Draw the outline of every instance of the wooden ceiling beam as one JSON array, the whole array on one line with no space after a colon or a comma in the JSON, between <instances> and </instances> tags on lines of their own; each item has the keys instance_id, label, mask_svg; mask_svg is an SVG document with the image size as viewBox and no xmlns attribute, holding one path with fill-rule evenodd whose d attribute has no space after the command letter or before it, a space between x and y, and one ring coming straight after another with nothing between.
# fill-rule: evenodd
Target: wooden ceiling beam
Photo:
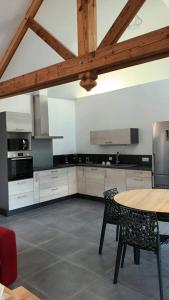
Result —
<instances>
[{"instance_id":1,"label":"wooden ceiling beam","mask_svg":"<svg viewBox=\"0 0 169 300\"><path fill-rule=\"evenodd\" d=\"M106 35L103 39L98 48L98 49L111 45L115 44L120 38L135 16L145 2L145 0L128 0L127 4L126 4L113 24L109 30Z\"/></svg>"},{"instance_id":2,"label":"wooden ceiling beam","mask_svg":"<svg viewBox=\"0 0 169 300\"><path fill-rule=\"evenodd\" d=\"M111 46L109 46L86 55L68 60L21 76L0 83L0 98L12 96L23 93L25 93L48 87L70 82L77 80L80 73L90 72L93 71L99 74L106 73L106 72L120 69L158 59L169 57L169 26L161 29L133 38Z\"/></svg>"},{"instance_id":3,"label":"wooden ceiling beam","mask_svg":"<svg viewBox=\"0 0 169 300\"><path fill-rule=\"evenodd\" d=\"M96 0L77 0L77 18L78 40L78 55L81 56L86 55L91 52L96 50L97 46L97 27L96 6ZM86 89L87 91L91 90L95 85L96 87L97 81L96 83L97 76L98 75L93 72L86 72L88 73L80 74L79 77L80 81L80 85Z\"/></svg>"},{"instance_id":4,"label":"wooden ceiling beam","mask_svg":"<svg viewBox=\"0 0 169 300\"><path fill-rule=\"evenodd\" d=\"M29 18L28 23L29 28L36 34L45 42L65 60L69 59L74 58L77 56L74 54L67 48L57 39L41 25L38 22L31 18Z\"/></svg>"},{"instance_id":5,"label":"wooden ceiling beam","mask_svg":"<svg viewBox=\"0 0 169 300\"><path fill-rule=\"evenodd\" d=\"M5 71L7 67L15 53L23 38L28 28L28 20L30 17L33 18L35 16L43 1L44 0L32 0L31 4L24 17L17 30L17 31L11 41L1 61L0 62L0 78L1 78Z\"/></svg>"}]
</instances>

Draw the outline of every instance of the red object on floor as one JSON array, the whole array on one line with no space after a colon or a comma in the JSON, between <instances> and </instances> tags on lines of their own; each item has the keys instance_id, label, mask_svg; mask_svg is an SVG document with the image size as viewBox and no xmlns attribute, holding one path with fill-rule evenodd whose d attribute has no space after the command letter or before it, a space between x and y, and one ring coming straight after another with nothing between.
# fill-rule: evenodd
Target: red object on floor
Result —
<instances>
[{"instance_id":1,"label":"red object on floor","mask_svg":"<svg viewBox=\"0 0 169 300\"><path fill-rule=\"evenodd\" d=\"M3 285L8 286L14 282L16 280L17 276L17 257L16 244L16 240L14 231L11 230L0 226L0 281Z\"/></svg>"}]
</instances>

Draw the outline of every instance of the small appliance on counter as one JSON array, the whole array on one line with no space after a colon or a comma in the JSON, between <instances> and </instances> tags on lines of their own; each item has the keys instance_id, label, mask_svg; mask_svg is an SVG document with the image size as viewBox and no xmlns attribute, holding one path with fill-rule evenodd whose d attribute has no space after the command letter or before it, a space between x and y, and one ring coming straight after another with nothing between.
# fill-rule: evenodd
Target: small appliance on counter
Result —
<instances>
[{"instance_id":1,"label":"small appliance on counter","mask_svg":"<svg viewBox=\"0 0 169 300\"><path fill-rule=\"evenodd\" d=\"M11 152L12 151L8 152L8 179L9 181L13 180L17 180L31 178L33 177L33 163L32 152L30 151L25 151Z\"/></svg>"}]
</instances>

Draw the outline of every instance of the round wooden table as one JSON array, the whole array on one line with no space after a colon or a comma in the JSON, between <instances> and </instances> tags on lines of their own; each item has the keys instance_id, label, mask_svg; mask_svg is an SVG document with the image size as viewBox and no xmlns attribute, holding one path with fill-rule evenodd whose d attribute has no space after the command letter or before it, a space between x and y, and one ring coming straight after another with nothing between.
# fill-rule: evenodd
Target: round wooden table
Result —
<instances>
[{"instance_id":1,"label":"round wooden table","mask_svg":"<svg viewBox=\"0 0 169 300\"><path fill-rule=\"evenodd\" d=\"M130 190L122 192L116 195L114 198L115 201L120 204L127 207L132 208L138 209L144 211L154 212L162 214L169 214L169 189L138 189L136 190Z\"/></svg>"}]
</instances>

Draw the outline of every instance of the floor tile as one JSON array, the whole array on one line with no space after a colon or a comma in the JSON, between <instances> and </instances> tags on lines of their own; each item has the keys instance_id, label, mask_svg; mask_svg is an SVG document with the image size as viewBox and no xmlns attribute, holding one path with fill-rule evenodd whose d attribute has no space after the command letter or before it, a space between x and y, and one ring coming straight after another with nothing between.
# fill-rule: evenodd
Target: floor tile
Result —
<instances>
[{"instance_id":1,"label":"floor tile","mask_svg":"<svg viewBox=\"0 0 169 300\"><path fill-rule=\"evenodd\" d=\"M26 251L22 252L18 255L18 262L19 276L21 279L25 279L42 270L46 268L50 265L56 263L57 260L58 262L58 258L57 257L42 250L38 248L33 248Z\"/></svg>"},{"instance_id":2,"label":"floor tile","mask_svg":"<svg viewBox=\"0 0 169 300\"><path fill-rule=\"evenodd\" d=\"M98 254L98 250L97 246L93 246L79 251L65 258L68 260L68 261L75 264L85 268L90 271L95 273L98 275L103 276L107 273L111 271L114 264L115 258L115 251L112 247L111 249L105 247L104 250L104 254L100 255Z\"/></svg>"},{"instance_id":3,"label":"floor tile","mask_svg":"<svg viewBox=\"0 0 169 300\"><path fill-rule=\"evenodd\" d=\"M64 233L60 233L56 238L51 240L48 242L41 244L40 248L46 250L49 252L57 256L59 256L62 258L68 255L70 255L77 252L78 250L85 249L94 245L94 243L86 241L85 239L76 238L76 237L70 234Z\"/></svg>"},{"instance_id":4,"label":"floor tile","mask_svg":"<svg viewBox=\"0 0 169 300\"><path fill-rule=\"evenodd\" d=\"M79 290L87 288L87 286L98 278L92 273L80 267L70 264L71 263L60 261L62 262L57 263L45 270L30 278L28 282L36 288L41 290L52 299L63 300L69 299L71 297Z\"/></svg>"}]
</instances>

